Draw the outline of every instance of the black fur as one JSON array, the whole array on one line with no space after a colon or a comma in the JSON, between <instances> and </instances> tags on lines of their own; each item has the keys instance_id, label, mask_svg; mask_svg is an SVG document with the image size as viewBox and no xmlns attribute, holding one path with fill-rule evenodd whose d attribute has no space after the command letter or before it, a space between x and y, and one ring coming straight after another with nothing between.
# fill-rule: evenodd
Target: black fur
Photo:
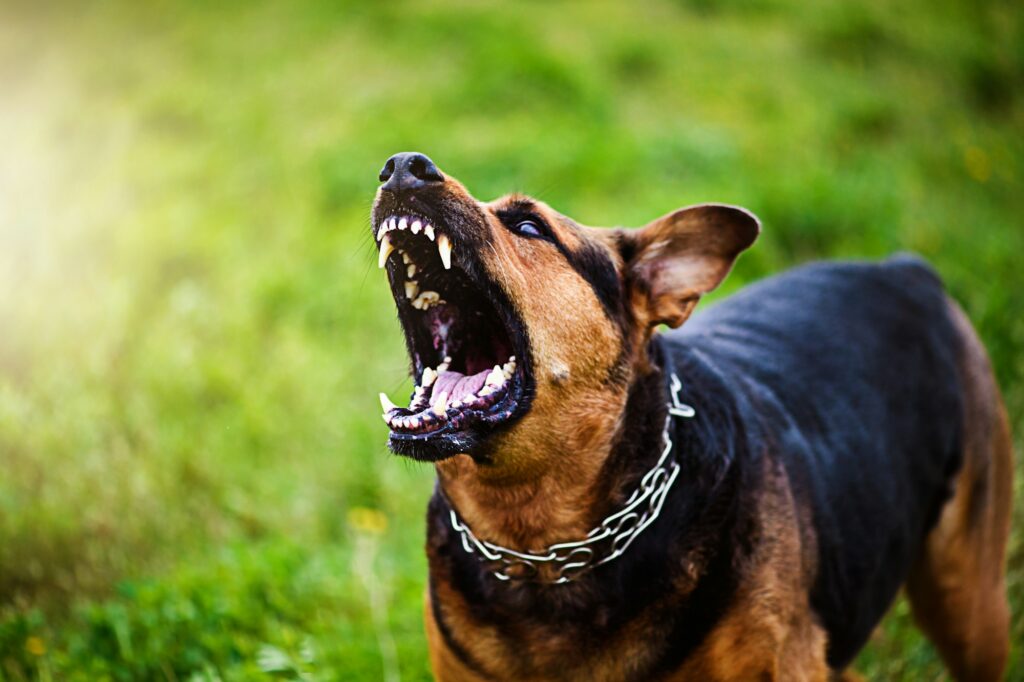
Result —
<instances>
[{"instance_id":1,"label":"black fur","mask_svg":"<svg viewBox=\"0 0 1024 682\"><path fill-rule=\"evenodd\" d=\"M904 257L884 263L821 264L804 267L754 285L698 316L665 341L680 353L699 352L713 358L733 391L749 397L740 420L755 425L773 440L772 452L784 466L800 503L812 509L818 545L818 577L810 598L829 635L828 664L839 669L851 661L894 598L950 490L950 483L961 462L962 409L955 361L959 344L940 281L920 260Z\"/></svg>"},{"instance_id":2,"label":"black fur","mask_svg":"<svg viewBox=\"0 0 1024 682\"><path fill-rule=\"evenodd\" d=\"M635 673L639 680L673 669L700 644L729 606L744 563L763 532L755 510L766 470L785 472L800 507L811 509L818 548L818 571L810 602L829 634L828 664L837 669L849 664L891 602L948 494L951 478L960 465L961 407L956 365L958 339L948 316L944 292L938 278L917 259L902 258L879 264L841 263L809 265L752 286L691 319L681 330L657 336L651 347L653 361L674 371L683 381L682 399L696 408L695 419L675 419L672 432L682 470L659 519L640 536L625 555L565 586L498 582L462 546L448 525L446 500L436 493L427 515L432 578L446 580L463 594L479 619L495 624L512 643L534 627L575 633L582 659L598 650L639 613L654 609L664 627L657 663ZM627 431L604 467L609 501L596 520L615 508L657 458L666 398L664 373L655 372L633 385L626 415ZM686 561L694 561L700 575L696 588L683 599L673 598L669 581ZM473 669L487 671L486 661L471 661L439 621L453 651Z\"/></svg>"}]
</instances>

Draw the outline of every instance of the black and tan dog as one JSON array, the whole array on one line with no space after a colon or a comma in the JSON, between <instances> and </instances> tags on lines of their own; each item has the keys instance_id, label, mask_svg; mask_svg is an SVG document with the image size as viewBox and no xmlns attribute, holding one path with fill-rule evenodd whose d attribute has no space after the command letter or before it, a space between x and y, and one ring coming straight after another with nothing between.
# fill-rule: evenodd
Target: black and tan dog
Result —
<instances>
[{"instance_id":1,"label":"black and tan dog","mask_svg":"<svg viewBox=\"0 0 1024 682\"><path fill-rule=\"evenodd\" d=\"M433 669L440 680L824 680L840 678L904 584L918 621L958 680L997 680L1008 657L1008 618L1003 560L1011 507L1012 454L1007 418L984 350L970 324L925 263L907 256L880 263L831 263L806 266L754 285L692 318L680 332L657 333L658 326L680 327L760 233L752 214L728 205L683 208L636 230L586 228L523 195L481 204L422 154L401 153L386 161L371 222L405 333L416 387L408 408L396 407L381 394L393 452L435 463L439 482L428 511L429 586L426 619Z\"/></svg>"}]
</instances>

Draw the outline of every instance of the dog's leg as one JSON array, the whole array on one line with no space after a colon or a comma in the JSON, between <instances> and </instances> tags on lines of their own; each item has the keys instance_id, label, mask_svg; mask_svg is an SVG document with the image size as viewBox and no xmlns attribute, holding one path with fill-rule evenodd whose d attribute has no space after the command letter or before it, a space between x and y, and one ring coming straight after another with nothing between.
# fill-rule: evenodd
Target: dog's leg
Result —
<instances>
[{"instance_id":1,"label":"dog's leg","mask_svg":"<svg viewBox=\"0 0 1024 682\"><path fill-rule=\"evenodd\" d=\"M1004 560L1010 521L1013 471L1012 445L1006 412L982 344L961 309L951 302L952 317L963 341L960 369L964 390L965 417L963 463L955 483L954 494L942 510L938 523L926 539L924 551L908 578L907 590L916 620L938 650L956 680L984 681L1000 679L1007 660L1009 644L1009 611L1006 597Z\"/></svg>"}]
</instances>

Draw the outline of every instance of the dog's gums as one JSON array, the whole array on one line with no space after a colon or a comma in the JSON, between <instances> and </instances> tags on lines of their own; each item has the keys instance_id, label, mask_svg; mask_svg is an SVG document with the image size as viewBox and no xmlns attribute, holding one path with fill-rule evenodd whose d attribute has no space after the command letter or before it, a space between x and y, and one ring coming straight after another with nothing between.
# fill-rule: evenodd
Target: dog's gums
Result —
<instances>
[{"instance_id":1,"label":"dog's gums","mask_svg":"<svg viewBox=\"0 0 1024 682\"><path fill-rule=\"evenodd\" d=\"M486 291L488 283L479 281L468 261L471 257L469 250L458 251L447 227L420 215L386 215L373 227L379 248L378 266L386 269L412 362L415 387L407 407L396 406L384 392L380 394L383 418L391 430L392 448L419 459L437 459L468 439L470 429L477 435L511 418L519 405L525 382L525 365L518 360L524 355L522 327L511 308ZM425 452L416 445L428 441L439 442L447 439L449 445L441 453Z\"/></svg>"}]
</instances>

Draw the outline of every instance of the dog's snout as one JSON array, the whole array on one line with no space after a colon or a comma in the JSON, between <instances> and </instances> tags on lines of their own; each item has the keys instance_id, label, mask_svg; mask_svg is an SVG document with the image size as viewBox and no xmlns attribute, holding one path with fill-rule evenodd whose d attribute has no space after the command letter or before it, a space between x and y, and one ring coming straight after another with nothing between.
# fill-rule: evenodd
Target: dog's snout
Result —
<instances>
[{"instance_id":1,"label":"dog's snout","mask_svg":"<svg viewBox=\"0 0 1024 682\"><path fill-rule=\"evenodd\" d=\"M394 155L387 160L379 175L379 179L383 184L382 189L391 192L413 191L433 184L443 182L445 178L431 159L425 155L417 152L403 152Z\"/></svg>"}]
</instances>

